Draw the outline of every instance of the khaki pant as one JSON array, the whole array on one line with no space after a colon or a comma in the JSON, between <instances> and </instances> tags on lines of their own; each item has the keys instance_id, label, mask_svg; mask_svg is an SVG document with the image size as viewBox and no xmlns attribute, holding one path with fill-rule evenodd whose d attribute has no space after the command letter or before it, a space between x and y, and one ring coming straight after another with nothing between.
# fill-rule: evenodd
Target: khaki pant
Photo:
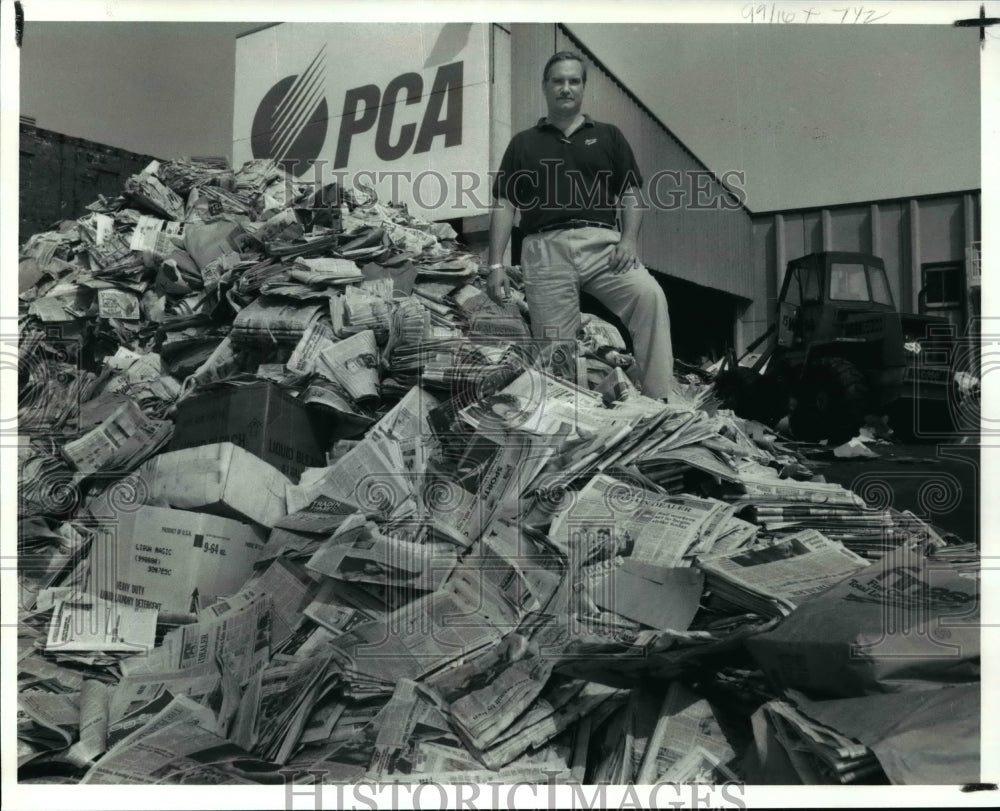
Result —
<instances>
[{"instance_id":1,"label":"khaki pant","mask_svg":"<svg viewBox=\"0 0 1000 811\"><path fill-rule=\"evenodd\" d=\"M673 376L673 357L667 301L662 289L641 263L619 274L609 268L611 253L621 237L618 232L609 228L587 227L546 232L526 236L522 248L521 262L534 339L574 340L580 328L580 289L594 296L619 317L631 333L636 363L629 373L648 397L668 397Z\"/></svg>"}]
</instances>

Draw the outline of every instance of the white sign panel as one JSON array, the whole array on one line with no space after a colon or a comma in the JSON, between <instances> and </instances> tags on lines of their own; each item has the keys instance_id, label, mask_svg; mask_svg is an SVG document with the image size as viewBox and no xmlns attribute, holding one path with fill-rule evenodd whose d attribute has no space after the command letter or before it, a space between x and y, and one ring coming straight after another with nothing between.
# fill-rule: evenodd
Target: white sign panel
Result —
<instances>
[{"instance_id":1,"label":"white sign panel","mask_svg":"<svg viewBox=\"0 0 1000 811\"><path fill-rule=\"evenodd\" d=\"M381 200L406 203L414 213L437 220L483 213L489 202L489 63L488 24L479 23L321 24L283 23L237 39L233 146L234 166L251 159L272 158L282 163L301 182L375 187Z\"/></svg>"}]
</instances>

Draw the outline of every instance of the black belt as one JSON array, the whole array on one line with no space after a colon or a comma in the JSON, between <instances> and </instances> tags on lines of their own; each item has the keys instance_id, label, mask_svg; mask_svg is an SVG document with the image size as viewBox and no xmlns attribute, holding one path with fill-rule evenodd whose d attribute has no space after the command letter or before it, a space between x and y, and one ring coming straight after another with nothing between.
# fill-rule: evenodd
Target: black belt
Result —
<instances>
[{"instance_id":1,"label":"black belt","mask_svg":"<svg viewBox=\"0 0 1000 811\"><path fill-rule=\"evenodd\" d=\"M615 230L615 226L610 223L585 220L570 220L562 222L545 225L537 228L526 235L528 236L540 233L568 229L575 229L589 227L594 227Z\"/></svg>"}]
</instances>

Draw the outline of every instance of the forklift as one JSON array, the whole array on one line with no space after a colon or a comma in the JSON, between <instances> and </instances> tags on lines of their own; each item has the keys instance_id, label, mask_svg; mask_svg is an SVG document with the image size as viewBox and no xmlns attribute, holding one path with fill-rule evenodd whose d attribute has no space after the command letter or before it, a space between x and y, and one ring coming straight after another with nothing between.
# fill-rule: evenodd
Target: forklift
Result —
<instances>
[{"instance_id":1,"label":"forklift","mask_svg":"<svg viewBox=\"0 0 1000 811\"><path fill-rule=\"evenodd\" d=\"M752 343L738 361L731 347L715 380L716 393L724 407L732 408L738 415L773 425L787 413L790 433L799 441L842 443L857 435L868 414L883 414L901 394L906 363L900 314L894 302L882 259L871 254L825 250L789 261L778 300L778 321Z\"/></svg>"}]
</instances>

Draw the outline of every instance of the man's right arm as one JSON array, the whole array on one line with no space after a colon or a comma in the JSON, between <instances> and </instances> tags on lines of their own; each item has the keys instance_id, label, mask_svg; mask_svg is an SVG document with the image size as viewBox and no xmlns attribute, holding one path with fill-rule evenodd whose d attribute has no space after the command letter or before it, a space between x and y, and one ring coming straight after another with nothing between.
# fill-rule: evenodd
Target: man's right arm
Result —
<instances>
[{"instance_id":1,"label":"man's right arm","mask_svg":"<svg viewBox=\"0 0 1000 811\"><path fill-rule=\"evenodd\" d=\"M496 199L490 218L488 263L491 269L488 278L488 292L495 300L500 301L508 297L510 292L508 279L504 267L495 267L503 264L503 257L510 237L515 215L515 207L508 199L500 197Z\"/></svg>"}]
</instances>

